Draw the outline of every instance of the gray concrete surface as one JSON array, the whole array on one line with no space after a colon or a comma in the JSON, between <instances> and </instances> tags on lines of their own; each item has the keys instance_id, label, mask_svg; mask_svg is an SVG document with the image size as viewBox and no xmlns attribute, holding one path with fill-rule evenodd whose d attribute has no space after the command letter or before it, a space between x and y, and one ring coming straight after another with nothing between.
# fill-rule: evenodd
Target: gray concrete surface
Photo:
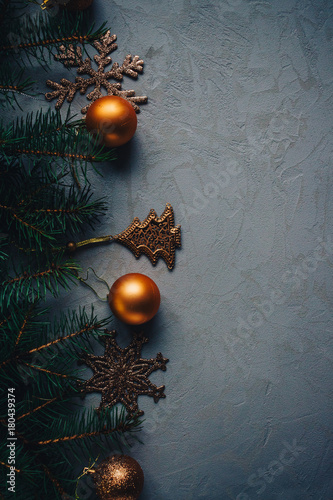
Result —
<instances>
[{"instance_id":1,"label":"gray concrete surface","mask_svg":"<svg viewBox=\"0 0 333 500\"><path fill-rule=\"evenodd\" d=\"M151 340L143 352L148 358L160 351L170 359L166 372L152 375L153 382L166 385L166 399L156 404L147 396L138 400L146 419L141 437L145 445L136 444L131 451L145 472L145 485L140 500L332 500L332 264L333 260L332 199L332 175L333 3L326 0L284 0L256 1L244 0L167 0L95 0L93 13L98 22L106 21L118 38L118 48L112 59L121 63L128 52L144 58L144 73L136 82L124 77L123 87L150 98L138 116L138 129L129 146L121 149L117 163L102 166L103 178L90 174L97 195L106 195L110 210L94 233L100 235L122 231L135 216L144 218L152 207L161 214L167 201L173 205L176 222L182 226L182 249L177 252L175 269L170 273L162 261L154 269L144 255L137 261L127 249L114 245L82 251L81 261L110 283L126 272L142 272L157 282L162 298L160 312L147 328ZM93 303L99 316L109 315L108 304L98 301L89 289L78 287L64 298L64 304L73 308ZM109 325L118 328L120 341L125 344L130 337L129 329L115 320ZM51 74L56 82L65 74L62 65L54 63ZM86 97L77 97L72 108L78 112ZM87 404L98 402L98 396L88 396ZM106 294L103 285L96 284L99 293ZM41 103L45 109L55 104Z\"/></svg>"}]
</instances>

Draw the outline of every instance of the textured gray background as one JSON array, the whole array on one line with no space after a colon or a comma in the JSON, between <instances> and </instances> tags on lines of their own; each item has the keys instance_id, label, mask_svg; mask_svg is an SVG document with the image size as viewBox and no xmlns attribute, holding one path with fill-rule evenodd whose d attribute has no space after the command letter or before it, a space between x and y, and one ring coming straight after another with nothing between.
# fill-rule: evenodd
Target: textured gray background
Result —
<instances>
[{"instance_id":1,"label":"textured gray background","mask_svg":"<svg viewBox=\"0 0 333 500\"><path fill-rule=\"evenodd\" d=\"M82 251L81 263L111 283L125 272L142 272L156 281L163 296L159 313L147 328L151 340L142 353L148 358L160 351L170 359L166 373L154 373L153 382L166 385L166 399L156 404L147 396L139 399L146 418L141 437L145 445L136 444L130 454L142 464L146 481L140 500L254 500L333 500L332 462L332 270L333 238L331 210L333 43L333 2L321 0L221 1L94 0L93 16L100 22L106 21L118 38L118 49L112 56L120 65L128 52L144 58L144 74L135 82L125 77L123 87L149 97L149 103L141 107L136 134L129 145L120 150L118 163L101 166L104 178L91 174L96 194L109 198L109 211L94 234L117 233L125 228L135 215L143 219L153 207L160 215L167 201L174 206L176 222L182 226L182 250L177 252L175 271L169 272L163 261L154 268L144 256L137 261L127 249L113 245ZM93 304L101 318L109 314L108 304L98 301L90 290L80 286L65 297L63 304L72 308ZM75 69L69 75L59 63L52 64L53 80L58 81L63 76L75 78ZM116 326L124 346L129 338L128 328L114 320L110 326ZM77 112L86 101L85 97L77 97L72 108ZM94 499L89 483L81 497ZM86 403L98 404L98 396L89 396ZM98 292L105 295L106 289L96 282ZM41 72L41 90L47 76ZM41 102L46 109L55 105Z\"/></svg>"}]
</instances>

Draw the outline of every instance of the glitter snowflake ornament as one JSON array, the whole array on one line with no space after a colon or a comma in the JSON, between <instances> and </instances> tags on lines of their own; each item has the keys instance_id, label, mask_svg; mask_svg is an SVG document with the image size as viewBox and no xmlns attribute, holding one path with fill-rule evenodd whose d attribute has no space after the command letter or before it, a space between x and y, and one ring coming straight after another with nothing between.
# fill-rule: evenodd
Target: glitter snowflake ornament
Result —
<instances>
[{"instance_id":1,"label":"glitter snowflake ornament","mask_svg":"<svg viewBox=\"0 0 333 500\"><path fill-rule=\"evenodd\" d=\"M76 93L85 94L89 86L94 86L93 90L86 96L91 102L82 108L82 113L86 114L89 107L94 101L104 95L101 91L102 88L106 89L107 95L116 95L125 99L130 102L136 112L140 111L138 104L147 103L147 96L135 96L135 90L122 90L120 83L109 82L112 79L121 81L125 75L136 79L143 70L143 61L137 56L127 55L121 67L116 61L108 71L106 67L111 64L112 60L108 55L117 49L116 39L116 35L111 35L109 30L106 34L93 44L100 54L94 56L94 60L98 66L97 70L92 67L92 62L90 58L83 59L82 54L82 47L70 45L68 47L60 46L60 53L54 57L61 62L67 67L77 67L77 73L88 75L88 78L77 76L74 83L64 78L59 83L47 80L46 84L54 90L45 94L46 99L50 101L57 98L56 109L60 109L66 99L71 103Z\"/></svg>"},{"instance_id":2,"label":"glitter snowflake ornament","mask_svg":"<svg viewBox=\"0 0 333 500\"><path fill-rule=\"evenodd\" d=\"M111 331L105 330L106 335L102 337L105 344L105 352L103 356L98 356L91 354L83 354L81 361L93 370L94 374L92 378L82 383L82 393L99 392L102 394L101 402L97 410L100 411L104 408L110 408L119 403L124 404L129 416L138 415L143 415L143 411L139 410L137 400L139 395L146 395L154 398L156 404L160 399L166 397L164 393L165 385L158 387L149 380L151 373L159 369L166 371L166 364L169 360L163 357L161 353L157 354L156 358L145 359L141 357L141 353L143 344L147 343L148 339L142 335L134 334L132 342L125 348L119 347L115 339L116 331Z\"/></svg>"}]
</instances>

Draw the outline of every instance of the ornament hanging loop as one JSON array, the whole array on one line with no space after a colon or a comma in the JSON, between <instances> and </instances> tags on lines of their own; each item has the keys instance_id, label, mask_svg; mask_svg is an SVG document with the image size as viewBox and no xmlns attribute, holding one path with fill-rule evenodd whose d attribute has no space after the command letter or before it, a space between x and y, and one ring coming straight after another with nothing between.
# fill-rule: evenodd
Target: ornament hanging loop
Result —
<instances>
[{"instance_id":1,"label":"ornament hanging loop","mask_svg":"<svg viewBox=\"0 0 333 500\"><path fill-rule=\"evenodd\" d=\"M80 500L80 498L78 494L78 487L80 479L84 476L88 474L93 474L97 471L94 469L93 470L94 465L95 465L99 458L99 455L94 462L88 467L86 467L84 468L82 473L77 479L75 493L75 500Z\"/></svg>"},{"instance_id":2,"label":"ornament hanging loop","mask_svg":"<svg viewBox=\"0 0 333 500\"><path fill-rule=\"evenodd\" d=\"M104 283L106 286L109 293L110 288L107 282L102 278L97 275L95 271L92 267L88 267L87 272L86 278L78 277L77 279L81 282L86 286L92 290L99 299L99 300L103 301L107 301L107 297L100 297L96 290L88 283L87 282L89 278L89 270L91 270L95 276L97 280L98 280Z\"/></svg>"},{"instance_id":3,"label":"ornament hanging loop","mask_svg":"<svg viewBox=\"0 0 333 500\"><path fill-rule=\"evenodd\" d=\"M83 473L80 477L84 476L83 475L89 474L93 474L97 471L96 470L88 467L86 467L83 469Z\"/></svg>"},{"instance_id":4,"label":"ornament hanging loop","mask_svg":"<svg viewBox=\"0 0 333 500\"><path fill-rule=\"evenodd\" d=\"M110 235L106 235L108 236L105 236L93 238L79 242L76 243L76 248L79 248L84 246L93 244L100 243L112 242L114 238L114 236Z\"/></svg>"}]
</instances>

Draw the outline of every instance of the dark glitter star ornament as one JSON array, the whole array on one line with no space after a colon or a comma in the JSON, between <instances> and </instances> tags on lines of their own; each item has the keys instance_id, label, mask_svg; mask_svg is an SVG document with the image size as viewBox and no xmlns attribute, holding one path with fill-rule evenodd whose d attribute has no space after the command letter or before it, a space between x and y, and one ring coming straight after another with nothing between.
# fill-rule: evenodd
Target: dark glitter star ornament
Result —
<instances>
[{"instance_id":1,"label":"dark glitter star ornament","mask_svg":"<svg viewBox=\"0 0 333 500\"><path fill-rule=\"evenodd\" d=\"M151 373L159 369L166 371L166 364L169 360L163 357L161 353L157 354L156 358L147 359L141 357L141 353L143 344L147 343L148 339L142 335L134 334L132 342L125 348L119 347L115 339L116 331L111 331L105 330L106 335L102 337L105 344L105 352L103 356L98 356L91 354L84 354L80 360L93 370L94 374L91 378L82 384L82 392L86 393L93 392L102 392L102 397L100 405L97 409L99 411L105 408L110 408L119 403L124 404L129 416L136 415L143 415L143 411L139 410L137 400L139 395L146 395L154 398L156 404L160 398L165 398L164 390L165 385L158 387L149 380Z\"/></svg>"}]
</instances>

